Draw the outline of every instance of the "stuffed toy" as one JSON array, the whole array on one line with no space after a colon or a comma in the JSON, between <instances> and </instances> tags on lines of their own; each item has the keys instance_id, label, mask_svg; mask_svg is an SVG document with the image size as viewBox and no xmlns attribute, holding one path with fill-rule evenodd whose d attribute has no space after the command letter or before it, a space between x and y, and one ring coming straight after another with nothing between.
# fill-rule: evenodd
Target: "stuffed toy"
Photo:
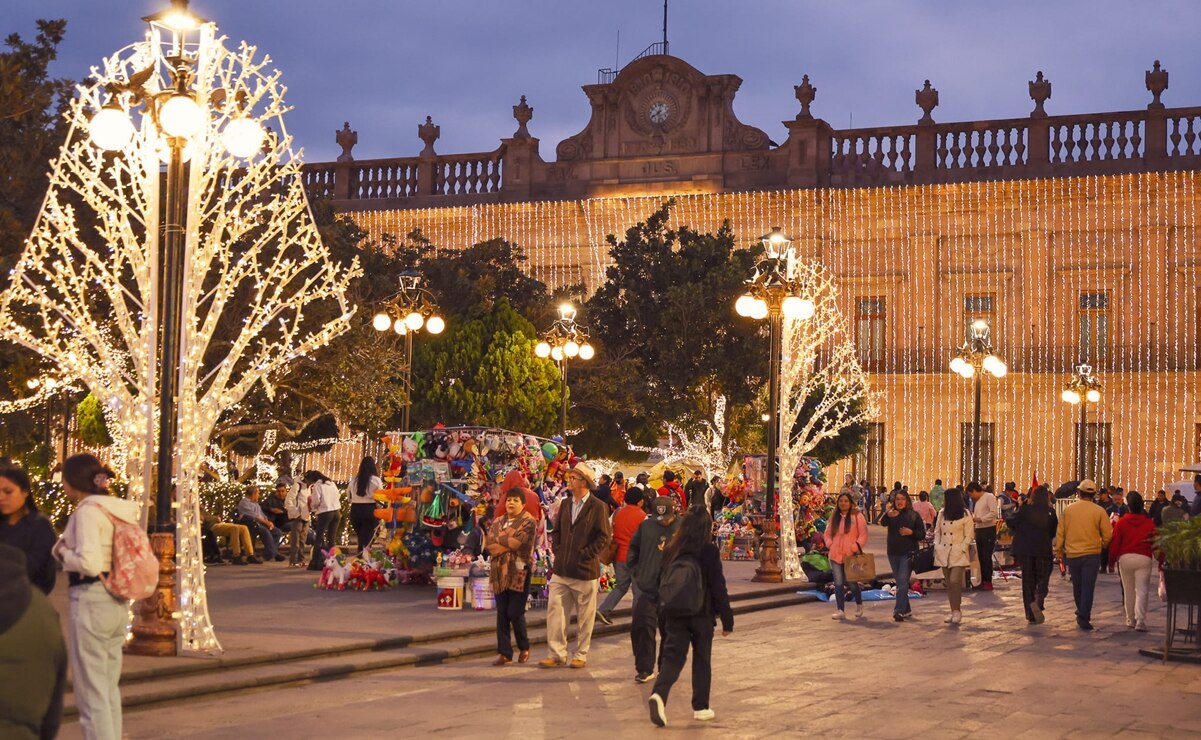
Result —
<instances>
[{"instance_id":1,"label":"stuffed toy","mask_svg":"<svg viewBox=\"0 0 1201 740\"><path fill-rule=\"evenodd\" d=\"M330 590L345 590L349 580L350 570L345 561L345 557L338 548L334 547L327 551L323 551L326 557L323 570L318 582L315 587Z\"/></svg>"},{"instance_id":2,"label":"stuffed toy","mask_svg":"<svg viewBox=\"0 0 1201 740\"><path fill-rule=\"evenodd\" d=\"M404 454L402 450L402 439L394 435L387 435L383 437L383 442L387 451L386 466L383 470L382 479L387 482L394 482L402 476L404 467Z\"/></svg>"}]
</instances>

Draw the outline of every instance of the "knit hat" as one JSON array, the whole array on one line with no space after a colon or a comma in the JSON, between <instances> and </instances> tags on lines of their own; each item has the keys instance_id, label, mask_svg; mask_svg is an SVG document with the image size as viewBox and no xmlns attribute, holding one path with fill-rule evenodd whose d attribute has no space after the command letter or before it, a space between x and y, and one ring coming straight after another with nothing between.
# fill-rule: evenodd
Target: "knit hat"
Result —
<instances>
[{"instance_id":1,"label":"knit hat","mask_svg":"<svg viewBox=\"0 0 1201 740\"><path fill-rule=\"evenodd\" d=\"M668 496L658 496L653 499L651 506L651 515L661 522L675 515L675 507L674 500Z\"/></svg>"}]
</instances>

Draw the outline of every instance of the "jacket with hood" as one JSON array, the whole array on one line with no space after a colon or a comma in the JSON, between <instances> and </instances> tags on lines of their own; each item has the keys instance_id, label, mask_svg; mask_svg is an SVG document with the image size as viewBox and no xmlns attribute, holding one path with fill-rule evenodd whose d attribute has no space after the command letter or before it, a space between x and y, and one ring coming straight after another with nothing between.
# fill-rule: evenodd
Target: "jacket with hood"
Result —
<instances>
[{"instance_id":1,"label":"jacket with hood","mask_svg":"<svg viewBox=\"0 0 1201 740\"><path fill-rule=\"evenodd\" d=\"M23 553L9 545L0 545L0 657L0 684L5 688L0 693L0 737L20 740L56 737L61 719L63 694L66 686L67 656L58 615L46 597L29 583Z\"/></svg>"},{"instance_id":2,"label":"jacket with hood","mask_svg":"<svg viewBox=\"0 0 1201 740\"><path fill-rule=\"evenodd\" d=\"M677 508L677 513L683 513L688 507L687 495L684 489L676 480L664 482L666 483L657 490L657 495L670 497L676 502Z\"/></svg>"},{"instance_id":3,"label":"jacket with hood","mask_svg":"<svg viewBox=\"0 0 1201 740\"><path fill-rule=\"evenodd\" d=\"M633 575L633 579L639 590L645 595L657 596L662 562L666 545L681 525L682 520L681 516L675 516L670 524L662 524L655 515L644 520L634 532L627 549L626 566Z\"/></svg>"},{"instance_id":4,"label":"jacket with hood","mask_svg":"<svg viewBox=\"0 0 1201 740\"><path fill-rule=\"evenodd\" d=\"M1117 564L1120 557L1125 554L1140 554L1149 557L1153 557L1153 542L1157 529L1152 518L1144 514L1126 513L1113 525L1112 538L1108 549L1109 567L1113 567Z\"/></svg>"},{"instance_id":5,"label":"jacket with hood","mask_svg":"<svg viewBox=\"0 0 1201 740\"><path fill-rule=\"evenodd\" d=\"M77 573L87 578L110 572L112 560L113 525L106 513L125 522L136 523L139 518L139 510L135 502L103 494L88 495L77 506L70 518L56 548L65 571Z\"/></svg>"}]
</instances>

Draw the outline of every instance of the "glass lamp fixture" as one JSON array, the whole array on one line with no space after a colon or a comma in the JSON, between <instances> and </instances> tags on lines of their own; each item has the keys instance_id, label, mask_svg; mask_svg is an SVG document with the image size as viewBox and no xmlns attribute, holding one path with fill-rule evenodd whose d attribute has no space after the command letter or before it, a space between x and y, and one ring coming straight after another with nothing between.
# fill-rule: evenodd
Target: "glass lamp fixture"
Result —
<instances>
[{"instance_id":1,"label":"glass lamp fixture","mask_svg":"<svg viewBox=\"0 0 1201 740\"><path fill-rule=\"evenodd\" d=\"M442 333L445 328L445 321L439 316L436 315L429 318L426 323L426 329L430 334L435 335Z\"/></svg>"},{"instance_id":2,"label":"glass lamp fixture","mask_svg":"<svg viewBox=\"0 0 1201 740\"><path fill-rule=\"evenodd\" d=\"M750 317L754 312L754 308L755 298L747 293L739 296L735 303L735 311L739 316Z\"/></svg>"},{"instance_id":3,"label":"glass lamp fixture","mask_svg":"<svg viewBox=\"0 0 1201 740\"><path fill-rule=\"evenodd\" d=\"M405 317L404 322L410 330L416 331L420 329L424 323L424 317L418 312L415 311L410 313Z\"/></svg>"},{"instance_id":4,"label":"glass lamp fixture","mask_svg":"<svg viewBox=\"0 0 1201 740\"><path fill-rule=\"evenodd\" d=\"M233 156L245 159L251 158L261 149L265 135L264 130L257 120L246 117L239 117L230 121L224 128L221 135L222 142L228 152Z\"/></svg>"},{"instance_id":5,"label":"glass lamp fixture","mask_svg":"<svg viewBox=\"0 0 1201 740\"><path fill-rule=\"evenodd\" d=\"M563 349L557 346L550 349L550 355L552 359L558 362L563 360L564 356Z\"/></svg>"},{"instance_id":6,"label":"glass lamp fixture","mask_svg":"<svg viewBox=\"0 0 1201 740\"><path fill-rule=\"evenodd\" d=\"M190 95L182 94L175 94L166 100L159 110L159 122L163 131L169 136L181 138L187 138L198 132L204 123L205 113Z\"/></svg>"},{"instance_id":7,"label":"glass lamp fixture","mask_svg":"<svg viewBox=\"0 0 1201 740\"><path fill-rule=\"evenodd\" d=\"M1092 403L1096 403L1100 401L1101 397L1100 391L1094 388L1087 391L1086 396L1088 402Z\"/></svg>"},{"instance_id":8,"label":"glass lamp fixture","mask_svg":"<svg viewBox=\"0 0 1201 740\"><path fill-rule=\"evenodd\" d=\"M951 371L961 375L963 374L963 369L967 364L963 358L956 356L950 362L950 369Z\"/></svg>"},{"instance_id":9,"label":"glass lamp fixture","mask_svg":"<svg viewBox=\"0 0 1201 740\"><path fill-rule=\"evenodd\" d=\"M585 343L579 347L579 358L586 361L592 359L595 355L595 349L589 343Z\"/></svg>"},{"instance_id":10,"label":"glass lamp fixture","mask_svg":"<svg viewBox=\"0 0 1201 740\"><path fill-rule=\"evenodd\" d=\"M396 334L402 336L406 335L409 331L405 321L401 319L396 319L392 326Z\"/></svg>"},{"instance_id":11,"label":"glass lamp fixture","mask_svg":"<svg viewBox=\"0 0 1201 740\"><path fill-rule=\"evenodd\" d=\"M536 356L544 359L549 357L552 351L550 346L546 341L541 341L536 346L534 351Z\"/></svg>"},{"instance_id":12,"label":"glass lamp fixture","mask_svg":"<svg viewBox=\"0 0 1201 740\"><path fill-rule=\"evenodd\" d=\"M558 312L561 320L568 321L573 321L577 313L576 308L570 303L563 303L558 308Z\"/></svg>"},{"instance_id":13,"label":"glass lamp fixture","mask_svg":"<svg viewBox=\"0 0 1201 740\"><path fill-rule=\"evenodd\" d=\"M89 137L94 145L106 151L114 151L126 148L136 132L128 114L115 103L110 103L101 108L92 118L89 124Z\"/></svg>"},{"instance_id":14,"label":"glass lamp fixture","mask_svg":"<svg viewBox=\"0 0 1201 740\"><path fill-rule=\"evenodd\" d=\"M1075 391L1071 389L1065 389L1061 395L1061 399L1066 402L1073 405L1079 404L1081 399L1080 395Z\"/></svg>"},{"instance_id":15,"label":"glass lamp fixture","mask_svg":"<svg viewBox=\"0 0 1201 740\"><path fill-rule=\"evenodd\" d=\"M386 331L392 326L392 321L386 313L381 313L376 314L373 318L372 324L375 329L381 332Z\"/></svg>"},{"instance_id":16,"label":"glass lamp fixture","mask_svg":"<svg viewBox=\"0 0 1201 740\"><path fill-rule=\"evenodd\" d=\"M577 357L580 351L580 346L576 341L569 340L563 347L563 351L566 357L571 358Z\"/></svg>"}]
</instances>

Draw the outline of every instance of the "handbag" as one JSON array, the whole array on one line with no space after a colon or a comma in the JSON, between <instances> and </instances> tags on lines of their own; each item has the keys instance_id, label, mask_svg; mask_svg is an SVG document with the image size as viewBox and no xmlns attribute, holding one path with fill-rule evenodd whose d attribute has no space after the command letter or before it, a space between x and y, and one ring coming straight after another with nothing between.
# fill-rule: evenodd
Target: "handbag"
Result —
<instances>
[{"instance_id":1,"label":"handbag","mask_svg":"<svg viewBox=\"0 0 1201 740\"><path fill-rule=\"evenodd\" d=\"M599 562L605 565L613 565L618 551L618 544L615 538L610 537L609 541L599 555Z\"/></svg>"},{"instance_id":2,"label":"handbag","mask_svg":"<svg viewBox=\"0 0 1201 740\"><path fill-rule=\"evenodd\" d=\"M857 582L874 580L876 576L875 558L873 554L858 552L844 559L843 567L848 581Z\"/></svg>"}]
</instances>

